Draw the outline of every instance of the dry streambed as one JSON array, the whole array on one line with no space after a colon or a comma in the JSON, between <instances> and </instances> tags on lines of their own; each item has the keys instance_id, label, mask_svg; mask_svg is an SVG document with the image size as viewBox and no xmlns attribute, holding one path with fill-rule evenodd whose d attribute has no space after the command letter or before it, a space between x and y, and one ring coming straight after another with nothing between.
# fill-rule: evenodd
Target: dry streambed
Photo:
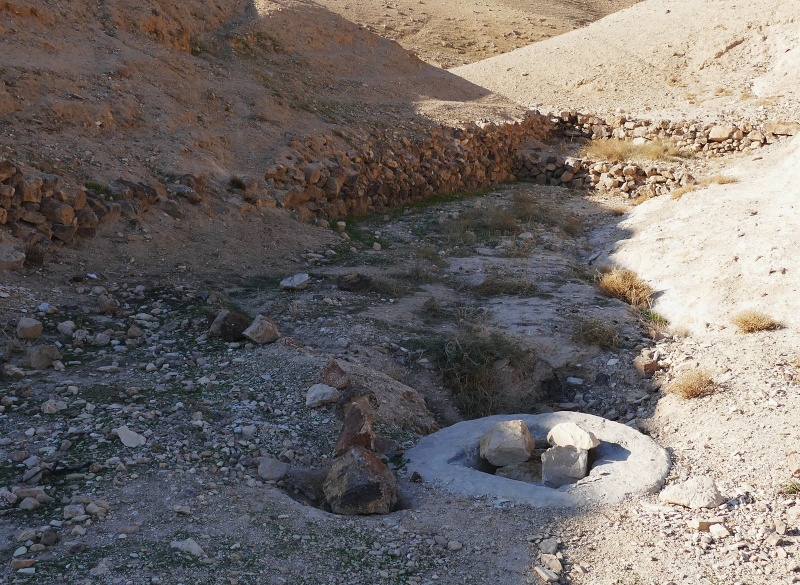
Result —
<instances>
[{"instance_id":1,"label":"dry streambed","mask_svg":"<svg viewBox=\"0 0 800 585\"><path fill-rule=\"evenodd\" d=\"M632 503L603 507L601 515L572 511L536 511L501 498L444 496L430 484L411 482L402 455L424 433L462 418L503 411L574 410L595 414L653 433L670 443L675 437L649 423L660 394L634 370L633 362L659 370L678 360L679 341L663 338L654 348L647 316L597 291L587 234L616 221L603 207L555 187L515 185L473 197L457 198L343 226L339 246L309 251L299 260L310 275L302 291L281 291L277 280L248 281L216 291L189 285L163 287L77 275L56 296L3 286L8 336L17 339L16 324L22 309L44 325L41 338L8 342L7 388L2 394L2 516L7 576L18 582L128 581L143 576L152 582L311 583L402 583L486 581L529 582L555 573L560 580L580 582L586 572L610 583L616 568L593 553L604 546L593 534L612 517L611 532L624 528L633 517L659 538L640 538L660 552L633 571L650 580L687 554L694 560L706 554L733 576L788 572L793 556L792 499L740 485L720 513L738 541L729 543L680 526L699 515L670 506ZM318 470L327 469L341 425L332 406L306 407L306 392L332 356L385 403L376 413L376 427L396 455L389 461L399 479L399 510L387 516L345 518L320 511ZM219 309L272 316L284 337L270 345L224 340L209 334L209 324ZM27 346L55 345L60 356L50 369L32 370L27 359ZM258 470L265 456L288 463L297 471L281 481L267 480ZM685 479L698 464L691 452L682 451L674 478ZM685 547L672 547L683 531L691 530ZM703 576L703 563L684 570L685 574ZM621 550L639 554L627 535Z\"/></svg>"}]
</instances>

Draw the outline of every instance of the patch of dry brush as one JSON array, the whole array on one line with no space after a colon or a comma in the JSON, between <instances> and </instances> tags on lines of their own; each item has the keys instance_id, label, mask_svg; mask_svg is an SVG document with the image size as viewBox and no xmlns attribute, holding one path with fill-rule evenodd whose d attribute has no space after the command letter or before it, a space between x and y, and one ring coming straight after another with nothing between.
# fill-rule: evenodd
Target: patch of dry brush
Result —
<instances>
[{"instance_id":1,"label":"patch of dry brush","mask_svg":"<svg viewBox=\"0 0 800 585\"><path fill-rule=\"evenodd\" d=\"M739 313L732 318L732 322L736 325L740 332L745 333L779 329L782 324L763 312L755 310L748 310Z\"/></svg>"},{"instance_id":2,"label":"patch of dry brush","mask_svg":"<svg viewBox=\"0 0 800 585\"><path fill-rule=\"evenodd\" d=\"M616 268L612 268L601 275L598 285L601 291L610 296L621 300L637 308L646 308L650 306L654 290L634 272L628 269Z\"/></svg>"},{"instance_id":3,"label":"patch of dry brush","mask_svg":"<svg viewBox=\"0 0 800 585\"><path fill-rule=\"evenodd\" d=\"M714 389L715 385L710 371L704 368L699 368L683 374L676 378L667 388L669 392L677 395L685 399L696 398L711 393Z\"/></svg>"}]
</instances>

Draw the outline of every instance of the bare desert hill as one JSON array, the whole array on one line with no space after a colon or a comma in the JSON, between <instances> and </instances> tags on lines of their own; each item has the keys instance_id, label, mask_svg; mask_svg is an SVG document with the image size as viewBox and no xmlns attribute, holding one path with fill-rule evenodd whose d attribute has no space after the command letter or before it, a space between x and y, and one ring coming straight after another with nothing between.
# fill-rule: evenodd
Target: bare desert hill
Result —
<instances>
[{"instance_id":1,"label":"bare desert hill","mask_svg":"<svg viewBox=\"0 0 800 585\"><path fill-rule=\"evenodd\" d=\"M476 109L482 103L517 116L519 109L490 92L425 63L393 41L383 38L315 3L232 0L209 9L205 3L164 0L146 3L77 1L64 4L23 1L0 3L0 112L3 122L0 143L18 156L49 170L104 181L122 177L130 180L193 173L225 178L236 171L260 176L277 151L294 137L303 137L342 125L353 127L393 127L424 128L432 121L416 115L422 102L447 103L446 111L458 116L459 108L473 108L467 119L480 117Z\"/></svg>"},{"instance_id":2,"label":"bare desert hill","mask_svg":"<svg viewBox=\"0 0 800 585\"><path fill-rule=\"evenodd\" d=\"M581 29L501 55L452 70L468 80L514 99L522 105L539 104L552 109L573 109L608 112L621 108L640 116L679 118L711 117L722 114L740 115L744 112L758 115L793 119L797 117L798 68L793 65L800 61L798 22L800 18L800 5L790 0L754 4L711 0L676 2L669 0L649 0L632 6Z\"/></svg>"}]
</instances>

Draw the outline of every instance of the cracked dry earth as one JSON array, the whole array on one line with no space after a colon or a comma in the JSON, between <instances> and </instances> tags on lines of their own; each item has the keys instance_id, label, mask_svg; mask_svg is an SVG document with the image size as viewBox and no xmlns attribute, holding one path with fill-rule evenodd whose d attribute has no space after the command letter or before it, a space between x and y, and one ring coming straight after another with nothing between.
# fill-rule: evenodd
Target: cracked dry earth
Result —
<instances>
[{"instance_id":1,"label":"cracked dry earth","mask_svg":"<svg viewBox=\"0 0 800 585\"><path fill-rule=\"evenodd\" d=\"M246 278L220 286L197 281L161 282L151 278L77 273L54 289L17 282L0 287L9 370L0 393L0 535L3 577L8 583L354 583L537 583L545 562L561 583L789 583L798 581L798 495L789 493L784 449L795 437L800 377L797 336L789 329L742 335L723 325L689 338L659 327L596 288L593 234L606 232L619 221L608 201L576 195L566 189L519 184L472 196L445 199L344 226L328 247L310 249L295 260L312 278L305 291L283 292L274 278ZM556 510L532 508L494 497L466 498L406 476L402 454L423 434L469 416L498 412L566 410L595 414L639 428L671 451L674 463L669 484L699 475L713 476L726 500L715 510L692 510L659 501L656 494L632 498L619 505ZM320 507L316 470L325 470L341 425L333 406L306 408L305 392L331 357L379 396L378 430L386 440L401 494L398 510L386 516L341 517ZM476 400L448 393L440 377L442 351L464 335L489 338L508 353L491 354L495 393ZM272 345L224 341L209 333L210 322L221 308L275 319L284 337ZM687 401L665 391L671 379L699 365L713 369L717 391ZM30 370L25 359L26 345L57 344L62 357L53 369ZM259 478L258 459L267 455L290 463L298 472L277 483ZM16 324L25 315L44 323L43 337L30 343L16 339ZM615 335L601 349L580 336L587 323L607 323ZM642 379L632 366L637 355L655 361L659 369L653 380ZM699 531L690 523L714 517L727 533ZM122 445L123 425L145 440L137 446Z\"/></svg>"}]
</instances>

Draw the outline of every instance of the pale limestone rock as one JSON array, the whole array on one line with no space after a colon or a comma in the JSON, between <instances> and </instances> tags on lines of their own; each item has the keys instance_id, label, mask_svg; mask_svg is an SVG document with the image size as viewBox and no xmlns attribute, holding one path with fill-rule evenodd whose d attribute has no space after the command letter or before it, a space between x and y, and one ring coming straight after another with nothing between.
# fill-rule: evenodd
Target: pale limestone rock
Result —
<instances>
[{"instance_id":1,"label":"pale limestone rock","mask_svg":"<svg viewBox=\"0 0 800 585\"><path fill-rule=\"evenodd\" d=\"M709 132L708 138L709 142L722 142L726 140L732 136L736 129L734 126L726 125L717 125L713 126Z\"/></svg>"},{"instance_id":2,"label":"pale limestone rock","mask_svg":"<svg viewBox=\"0 0 800 585\"><path fill-rule=\"evenodd\" d=\"M790 474L795 477L800 477L800 451L792 450L787 453L787 465L788 465Z\"/></svg>"},{"instance_id":3,"label":"pale limestone rock","mask_svg":"<svg viewBox=\"0 0 800 585\"><path fill-rule=\"evenodd\" d=\"M480 456L496 466L503 467L517 463L521 463L529 459L535 446L535 441L524 422L520 420L500 422L487 432L480 438L479 445Z\"/></svg>"},{"instance_id":4,"label":"pale limestone rock","mask_svg":"<svg viewBox=\"0 0 800 585\"><path fill-rule=\"evenodd\" d=\"M259 477L267 481L278 481L286 476L289 469L289 465L274 458L270 457L262 457L259 463L258 472Z\"/></svg>"},{"instance_id":5,"label":"pale limestone rock","mask_svg":"<svg viewBox=\"0 0 800 585\"><path fill-rule=\"evenodd\" d=\"M659 496L660 500L666 502L694 509L701 508L714 508L726 501L719 491L713 479L706 476L701 476L690 479L683 483L670 485L663 490Z\"/></svg>"},{"instance_id":6,"label":"pale limestone rock","mask_svg":"<svg viewBox=\"0 0 800 585\"><path fill-rule=\"evenodd\" d=\"M542 455L542 480L545 485L556 488L576 482L587 476L588 466L588 451L574 447L564 447L558 446L550 449Z\"/></svg>"},{"instance_id":7,"label":"pale limestone rock","mask_svg":"<svg viewBox=\"0 0 800 585\"><path fill-rule=\"evenodd\" d=\"M552 428L547 436L548 443L552 446L572 446L580 449L589 450L598 446L600 442L595 435L591 431L587 431L572 422L558 424Z\"/></svg>"},{"instance_id":8,"label":"pale limestone rock","mask_svg":"<svg viewBox=\"0 0 800 585\"><path fill-rule=\"evenodd\" d=\"M280 338L280 334L276 324L268 318L258 314L250 326L244 330L243 335L254 342L261 344L266 344L275 342Z\"/></svg>"},{"instance_id":9,"label":"pale limestone rock","mask_svg":"<svg viewBox=\"0 0 800 585\"><path fill-rule=\"evenodd\" d=\"M305 273L300 273L284 279L280 283L280 288L289 291L299 291L306 288L310 280L309 274Z\"/></svg>"},{"instance_id":10,"label":"pale limestone rock","mask_svg":"<svg viewBox=\"0 0 800 585\"><path fill-rule=\"evenodd\" d=\"M730 534L723 524L714 524L709 527L709 531L714 538L719 539L725 538L731 535Z\"/></svg>"},{"instance_id":11,"label":"pale limestone rock","mask_svg":"<svg viewBox=\"0 0 800 585\"><path fill-rule=\"evenodd\" d=\"M124 446L132 448L143 446L146 442L146 438L143 436L129 429L124 425L115 429L114 429Z\"/></svg>"},{"instance_id":12,"label":"pale limestone rock","mask_svg":"<svg viewBox=\"0 0 800 585\"><path fill-rule=\"evenodd\" d=\"M21 317L17 325L16 332L18 338L26 340L34 340L40 337L43 331L43 325L41 321L28 317Z\"/></svg>"},{"instance_id":13,"label":"pale limestone rock","mask_svg":"<svg viewBox=\"0 0 800 585\"><path fill-rule=\"evenodd\" d=\"M338 391L335 387L318 383L308 388L306 395L306 407L313 408L328 404L337 402L340 395Z\"/></svg>"},{"instance_id":14,"label":"pale limestone rock","mask_svg":"<svg viewBox=\"0 0 800 585\"><path fill-rule=\"evenodd\" d=\"M787 514L787 524L795 529L800 530L800 503L797 503L792 507L788 509Z\"/></svg>"},{"instance_id":15,"label":"pale limestone rock","mask_svg":"<svg viewBox=\"0 0 800 585\"><path fill-rule=\"evenodd\" d=\"M192 538L188 538L182 541L174 541L170 542L170 547L179 551L187 553L195 557L201 557L205 555L203 548Z\"/></svg>"},{"instance_id":16,"label":"pale limestone rock","mask_svg":"<svg viewBox=\"0 0 800 585\"><path fill-rule=\"evenodd\" d=\"M551 570L541 566L534 566L534 572L538 578L542 581L546 583L554 583L558 581L559 577Z\"/></svg>"},{"instance_id":17,"label":"pale limestone rock","mask_svg":"<svg viewBox=\"0 0 800 585\"><path fill-rule=\"evenodd\" d=\"M563 570L563 566L557 556L553 554L540 554L540 561L543 565L554 573L560 575Z\"/></svg>"}]
</instances>

